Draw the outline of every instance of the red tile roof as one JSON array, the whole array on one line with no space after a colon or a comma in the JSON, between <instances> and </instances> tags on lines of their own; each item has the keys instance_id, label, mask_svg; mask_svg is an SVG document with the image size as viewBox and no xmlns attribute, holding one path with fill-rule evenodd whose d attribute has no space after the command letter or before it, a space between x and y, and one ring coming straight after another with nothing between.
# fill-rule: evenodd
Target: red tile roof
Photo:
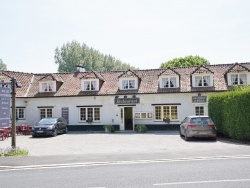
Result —
<instances>
[{"instance_id":1,"label":"red tile roof","mask_svg":"<svg viewBox=\"0 0 250 188\"><path fill-rule=\"evenodd\" d=\"M23 72L4 71L0 72L0 80L7 81L14 77L22 84L22 88L17 88L17 97L50 97L73 96L83 96L106 95L117 95L140 94L170 93L200 92L226 91L229 87L227 86L226 73L234 71L250 71L250 63L241 63L239 64L226 64L202 66L184 67L165 69L136 70L103 72L81 72L65 73L43 74L21 73ZM214 82L213 87L192 87L191 84L192 73L209 73L214 75ZM180 88L165 88L163 89L159 88L159 75L180 75ZM119 90L119 77L139 77L139 87L135 90ZM82 79L88 79L86 78L102 79L102 83L99 91L82 91L81 86ZM39 81L48 81L50 80L54 80L58 83L56 92L39 92Z\"/></svg>"}]
</instances>

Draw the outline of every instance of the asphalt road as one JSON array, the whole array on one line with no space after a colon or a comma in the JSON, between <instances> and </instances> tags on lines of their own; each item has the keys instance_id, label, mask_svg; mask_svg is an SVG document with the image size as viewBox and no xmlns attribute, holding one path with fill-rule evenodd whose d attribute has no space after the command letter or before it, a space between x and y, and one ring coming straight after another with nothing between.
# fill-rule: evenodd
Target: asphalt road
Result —
<instances>
[{"instance_id":1,"label":"asphalt road","mask_svg":"<svg viewBox=\"0 0 250 188\"><path fill-rule=\"evenodd\" d=\"M122 161L114 163L107 162L105 163L89 163L66 166L61 165L53 166L31 168L25 167L0 171L0 177L1 187L16 188L25 188L29 187L46 188L65 188L72 187L76 188L80 187L95 188L103 188L108 187L112 188L123 187L152 187L191 188L195 187L208 188L212 187L221 188L248 188L250 184L250 176L249 172L250 166L250 156L248 157L220 157L215 158L211 157L206 158L180 159L163 160L131 161Z\"/></svg>"}]
</instances>

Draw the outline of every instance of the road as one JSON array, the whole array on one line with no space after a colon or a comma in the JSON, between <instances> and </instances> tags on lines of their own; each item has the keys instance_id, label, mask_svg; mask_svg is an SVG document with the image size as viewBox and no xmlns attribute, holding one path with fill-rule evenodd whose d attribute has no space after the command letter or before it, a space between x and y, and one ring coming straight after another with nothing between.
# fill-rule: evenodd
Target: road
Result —
<instances>
[{"instance_id":1,"label":"road","mask_svg":"<svg viewBox=\"0 0 250 188\"><path fill-rule=\"evenodd\" d=\"M112 187L207 187L250 187L250 177L249 173L250 165L250 145L245 143L240 143L219 137L217 141L212 141L208 139L195 139L189 142L185 142L179 135L178 132L157 132L155 133L140 134L132 133L117 133L113 134L95 133L70 133L66 135L60 135L56 137L33 138L29 135L22 135L17 137L17 146L29 150L29 156L23 157L0 157L0 187L26 187L70 187ZM0 148L10 147L11 139L0 142Z\"/></svg>"},{"instance_id":2,"label":"road","mask_svg":"<svg viewBox=\"0 0 250 188\"><path fill-rule=\"evenodd\" d=\"M229 157L186 158L178 159L154 160L122 161L118 161L114 163L109 162L95 163L87 163L66 165L46 166L40 167L36 166L8 169L0 171L0 177L1 187L16 188L25 188L30 187L45 188L84 187L90 188L127 187L152 187L156 188L165 187L181 188L179 187L192 188L195 186L205 188L215 187L218 188L248 188L250 184L250 176L249 172L250 166L250 156L232 157Z\"/></svg>"}]
</instances>

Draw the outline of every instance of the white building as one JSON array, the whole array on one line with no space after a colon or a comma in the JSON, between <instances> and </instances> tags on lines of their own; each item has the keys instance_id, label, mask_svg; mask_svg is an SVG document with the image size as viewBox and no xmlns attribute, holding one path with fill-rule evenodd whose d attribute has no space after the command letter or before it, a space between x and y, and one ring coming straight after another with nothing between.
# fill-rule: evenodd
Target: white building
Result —
<instances>
[{"instance_id":1,"label":"white building","mask_svg":"<svg viewBox=\"0 0 250 188\"><path fill-rule=\"evenodd\" d=\"M158 130L177 129L183 119L189 115L208 115L208 96L217 92L227 91L231 89L233 85L250 85L250 63L235 64L228 64L160 69L145 70L100 72L79 72L68 73L38 74L4 71L0 72L0 79L2 83L7 82L14 77L21 83L22 87L17 89L16 107L17 125L24 124L32 125L39 121L42 117L51 117L62 116L68 121L68 125L69 130L103 130L103 125L114 125L116 129L123 130L134 130L135 126L139 124L143 124L147 126L149 130ZM169 124L162 121L165 116L170 118Z\"/></svg>"}]
</instances>

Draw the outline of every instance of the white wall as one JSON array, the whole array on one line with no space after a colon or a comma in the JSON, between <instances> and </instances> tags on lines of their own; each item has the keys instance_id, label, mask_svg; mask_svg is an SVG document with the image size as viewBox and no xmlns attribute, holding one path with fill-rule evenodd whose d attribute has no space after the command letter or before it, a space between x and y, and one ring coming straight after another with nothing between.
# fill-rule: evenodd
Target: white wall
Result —
<instances>
[{"instance_id":1,"label":"white wall","mask_svg":"<svg viewBox=\"0 0 250 188\"><path fill-rule=\"evenodd\" d=\"M17 125L24 123L31 125L35 124L40 118L40 110L37 106L53 106L53 117L61 116L62 107L69 107L69 125L87 125L87 123L79 122L79 108L76 106L81 106L102 105L101 109L101 121L92 123L93 125L116 124L116 125L120 124L120 107L114 103L115 96L84 96L82 97L65 97L43 98L17 98L16 106L21 106L25 107L26 116L26 120L21 121L21 120L17 122ZM159 122L154 120L154 106L151 105L153 104L176 103L180 103L182 105L178 105L178 114L179 116L178 121L172 123L179 124L186 116L194 114L194 105L192 102L192 96L197 96L197 93L176 93L174 94L138 94L135 96L140 98L140 103L133 107L133 114L136 112L153 112L153 118L144 120L134 119L134 124L162 124L163 122ZM202 93L202 96L208 96L208 93ZM133 96L128 95L128 99ZM207 103L205 106L207 107Z\"/></svg>"}]
</instances>

